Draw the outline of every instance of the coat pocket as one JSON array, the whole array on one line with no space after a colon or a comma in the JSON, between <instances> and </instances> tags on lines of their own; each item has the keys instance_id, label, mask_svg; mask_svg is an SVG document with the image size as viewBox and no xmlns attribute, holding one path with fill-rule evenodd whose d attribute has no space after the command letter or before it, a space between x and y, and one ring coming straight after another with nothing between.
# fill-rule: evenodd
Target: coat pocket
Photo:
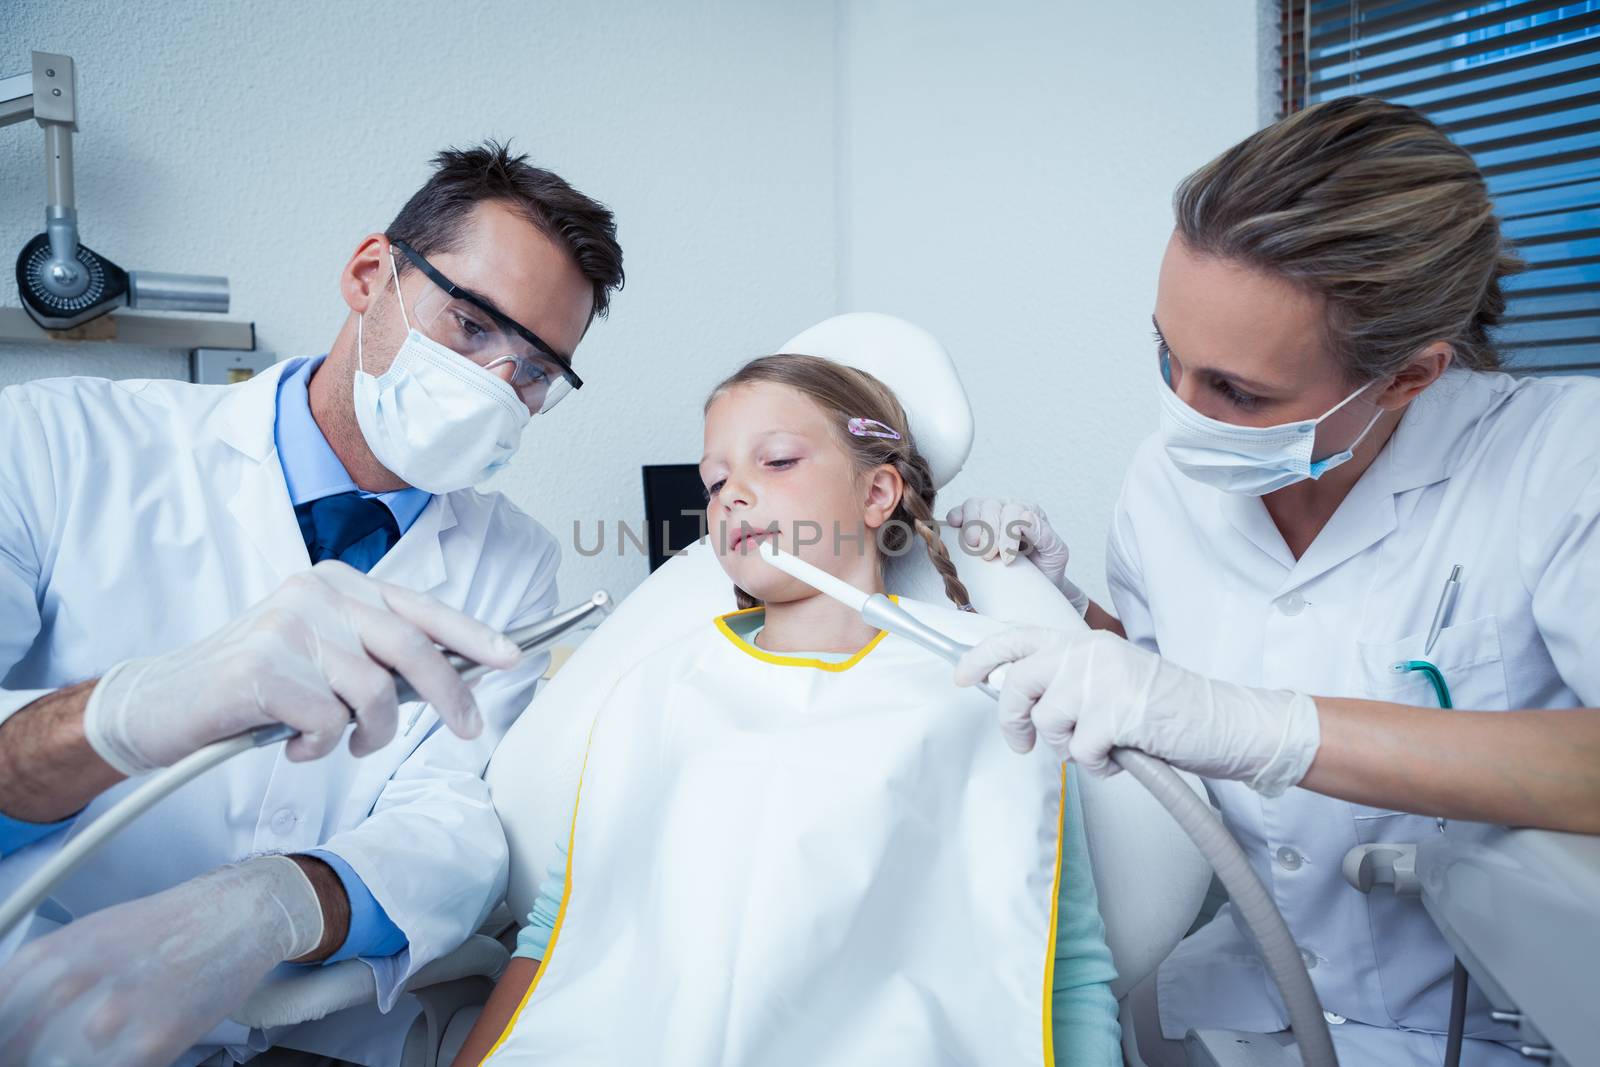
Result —
<instances>
[{"instance_id":1,"label":"coat pocket","mask_svg":"<svg viewBox=\"0 0 1600 1067\"><path fill-rule=\"evenodd\" d=\"M1438 706L1438 697L1424 672L1399 670L1398 666L1413 660L1424 660L1436 666L1443 675L1455 708L1478 710L1505 710L1508 706L1508 691L1497 617L1490 615L1443 628L1431 653L1425 654L1426 630L1389 642L1357 642L1359 666L1358 691L1369 699L1422 706Z\"/></svg>"}]
</instances>

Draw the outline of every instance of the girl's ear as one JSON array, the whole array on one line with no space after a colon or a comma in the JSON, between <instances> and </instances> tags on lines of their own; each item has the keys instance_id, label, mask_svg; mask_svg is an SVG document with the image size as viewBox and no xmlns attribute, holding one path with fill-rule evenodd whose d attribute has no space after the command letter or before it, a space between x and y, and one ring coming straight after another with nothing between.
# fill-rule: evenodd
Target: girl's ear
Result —
<instances>
[{"instance_id":1,"label":"girl's ear","mask_svg":"<svg viewBox=\"0 0 1600 1067\"><path fill-rule=\"evenodd\" d=\"M882 526L893 516L901 501L905 488L903 478L894 465L883 464L868 473L863 504L863 519L867 528L875 530Z\"/></svg>"}]
</instances>

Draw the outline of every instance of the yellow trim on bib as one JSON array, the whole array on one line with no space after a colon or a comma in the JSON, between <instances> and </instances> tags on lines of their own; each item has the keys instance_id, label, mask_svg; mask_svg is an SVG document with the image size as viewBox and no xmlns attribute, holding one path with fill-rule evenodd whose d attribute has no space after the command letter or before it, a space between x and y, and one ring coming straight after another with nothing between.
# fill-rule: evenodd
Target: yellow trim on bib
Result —
<instances>
[{"instance_id":1,"label":"yellow trim on bib","mask_svg":"<svg viewBox=\"0 0 1600 1067\"><path fill-rule=\"evenodd\" d=\"M563 894L543 958L527 990L514 1010L504 1030L491 1048L479 1062L480 1067L487 1063L510 1036L523 1010L527 1005L549 967L550 958L553 954L561 933L571 894L572 884L572 862L578 806L581 801L582 784L594 728L592 724L577 787L569 836Z\"/></svg>"},{"instance_id":2,"label":"yellow trim on bib","mask_svg":"<svg viewBox=\"0 0 1600 1067\"><path fill-rule=\"evenodd\" d=\"M756 659L768 663L781 666L809 667L835 673L845 671L857 664L881 642L888 632L880 630L866 645L848 659L836 663L808 657L777 654L761 649L746 641L733 631L727 623L728 619L766 610L761 605L732 612L716 617L715 626L735 647ZM898 598L891 595L890 600L898 602Z\"/></svg>"},{"instance_id":3,"label":"yellow trim on bib","mask_svg":"<svg viewBox=\"0 0 1600 1067\"><path fill-rule=\"evenodd\" d=\"M1063 761L1061 773L1061 796L1058 821L1058 837L1051 900L1051 907L1043 988L1043 1046L1045 1067L1055 1067L1053 1040L1053 974L1057 948L1057 936L1061 881L1063 873L1063 852L1068 793L1067 764Z\"/></svg>"}]
</instances>

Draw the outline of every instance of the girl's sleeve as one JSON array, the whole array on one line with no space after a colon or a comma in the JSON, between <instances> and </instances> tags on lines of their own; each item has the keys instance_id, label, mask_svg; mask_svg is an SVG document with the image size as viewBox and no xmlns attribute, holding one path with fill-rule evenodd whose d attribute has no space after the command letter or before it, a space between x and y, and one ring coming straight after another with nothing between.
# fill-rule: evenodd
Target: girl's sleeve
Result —
<instances>
[{"instance_id":1,"label":"girl's sleeve","mask_svg":"<svg viewBox=\"0 0 1600 1067\"><path fill-rule=\"evenodd\" d=\"M548 948L565 889L567 841L556 842L557 854L547 869L546 876L540 883L536 898L524 927L519 931L513 956L542 960Z\"/></svg>"},{"instance_id":2,"label":"girl's sleeve","mask_svg":"<svg viewBox=\"0 0 1600 1067\"><path fill-rule=\"evenodd\" d=\"M1053 985L1052 1012L1055 1063L1083 1067L1120 1067L1123 1061L1117 1003L1108 986L1117 973L1108 948L1089 861L1075 767L1068 766L1066 778L1068 791L1062 830L1062 858Z\"/></svg>"}]
</instances>

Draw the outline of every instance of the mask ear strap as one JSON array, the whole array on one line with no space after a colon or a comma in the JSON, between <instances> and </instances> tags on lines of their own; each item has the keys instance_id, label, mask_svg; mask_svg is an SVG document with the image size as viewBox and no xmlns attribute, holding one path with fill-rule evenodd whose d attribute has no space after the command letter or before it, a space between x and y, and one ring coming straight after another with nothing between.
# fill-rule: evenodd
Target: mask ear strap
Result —
<instances>
[{"instance_id":1,"label":"mask ear strap","mask_svg":"<svg viewBox=\"0 0 1600 1067\"><path fill-rule=\"evenodd\" d=\"M1354 449L1359 446L1384 413L1382 408L1379 406L1365 427L1350 445L1349 450L1353 453Z\"/></svg>"},{"instance_id":2,"label":"mask ear strap","mask_svg":"<svg viewBox=\"0 0 1600 1067\"><path fill-rule=\"evenodd\" d=\"M409 332L412 328L405 308L403 296L400 286L395 254L391 246L390 251L392 275L395 283L397 297L405 324Z\"/></svg>"},{"instance_id":3,"label":"mask ear strap","mask_svg":"<svg viewBox=\"0 0 1600 1067\"><path fill-rule=\"evenodd\" d=\"M1382 379L1376 379L1360 387L1331 409L1318 418L1315 422L1319 424L1349 404L1377 384Z\"/></svg>"}]
</instances>

